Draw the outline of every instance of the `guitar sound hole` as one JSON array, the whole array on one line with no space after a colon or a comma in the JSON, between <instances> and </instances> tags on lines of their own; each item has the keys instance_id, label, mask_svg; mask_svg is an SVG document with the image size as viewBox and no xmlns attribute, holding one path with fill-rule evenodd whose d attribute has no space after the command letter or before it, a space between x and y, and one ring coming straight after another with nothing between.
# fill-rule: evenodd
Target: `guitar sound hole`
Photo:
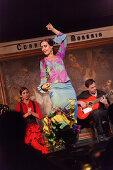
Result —
<instances>
[{"instance_id":1,"label":"guitar sound hole","mask_svg":"<svg viewBox=\"0 0 113 170\"><path fill-rule=\"evenodd\" d=\"M91 102L90 101L88 105L91 106L94 104Z\"/></svg>"}]
</instances>

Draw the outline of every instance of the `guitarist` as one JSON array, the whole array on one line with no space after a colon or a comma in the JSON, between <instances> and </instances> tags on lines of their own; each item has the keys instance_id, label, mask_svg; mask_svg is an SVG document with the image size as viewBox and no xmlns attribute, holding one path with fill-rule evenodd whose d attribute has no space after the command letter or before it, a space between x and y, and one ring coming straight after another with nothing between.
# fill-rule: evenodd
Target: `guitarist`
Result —
<instances>
[{"instance_id":1,"label":"guitarist","mask_svg":"<svg viewBox=\"0 0 113 170\"><path fill-rule=\"evenodd\" d=\"M79 107L80 105L82 109L83 108L86 108L87 104L88 103L81 100L79 102L79 99L87 99L91 96L93 96L97 98L100 98L99 103L100 104L98 109L96 109L90 112L90 114L84 119L82 119L78 118L77 121L78 119L78 124L79 124L83 127L87 128L90 127L92 121L94 123L96 128L97 128L97 132L99 136L99 137L104 139L104 136L108 136L109 134L110 129L109 127L108 114L107 110L110 104L110 103L109 99L105 97L105 92L102 91L97 89L96 86L96 84L94 80L93 79L89 79L85 81L85 84L86 90L84 91L80 94L79 94L77 98L78 102L77 102Z\"/></svg>"}]
</instances>

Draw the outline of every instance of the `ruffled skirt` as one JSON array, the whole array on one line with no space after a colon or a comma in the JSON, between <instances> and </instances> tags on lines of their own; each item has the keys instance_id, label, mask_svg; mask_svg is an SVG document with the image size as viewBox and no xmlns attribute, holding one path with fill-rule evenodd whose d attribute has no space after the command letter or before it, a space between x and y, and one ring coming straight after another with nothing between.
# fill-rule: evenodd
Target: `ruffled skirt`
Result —
<instances>
[{"instance_id":1,"label":"ruffled skirt","mask_svg":"<svg viewBox=\"0 0 113 170\"><path fill-rule=\"evenodd\" d=\"M44 154L47 154L48 152L48 148L47 148L43 139L42 134L40 131L41 127L39 125L35 124L28 124L26 129L25 142L26 144L30 145L34 148L40 151Z\"/></svg>"},{"instance_id":2,"label":"ruffled skirt","mask_svg":"<svg viewBox=\"0 0 113 170\"><path fill-rule=\"evenodd\" d=\"M78 134L79 130L79 126L77 124L77 115L78 111L76 95L75 91L70 81L69 81L65 83L58 83L52 84L52 86L49 91L50 98L52 102L53 107L51 111L48 116L45 117L43 121L44 125L43 129L45 133L49 143L54 146L57 147L61 146L67 143L71 145L73 143L77 141Z\"/></svg>"},{"instance_id":3,"label":"ruffled skirt","mask_svg":"<svg viewBox=\"0 0 113 170\"><path fill-rule=\"evenodd\" d=\"M77 100L75 91L70 81L69 81L65 83L53 83L49 91L50 98L52 102L53 108L52 110L58 109L59 108L64 109L64 108L68 110L69 109L73 106L75 108L74 111L74 116L76 120L77 118L78 108L77 104Z\"/></svg>"}]
</instances>

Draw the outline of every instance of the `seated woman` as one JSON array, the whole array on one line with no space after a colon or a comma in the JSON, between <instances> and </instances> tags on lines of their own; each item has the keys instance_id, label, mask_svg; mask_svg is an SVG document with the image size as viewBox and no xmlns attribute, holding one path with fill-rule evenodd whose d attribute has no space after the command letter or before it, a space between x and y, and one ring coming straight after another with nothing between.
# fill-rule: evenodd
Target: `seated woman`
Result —
<instances>
[{"instance_id":1,"label":"seated woman","mask_svg":"<svg viewBox=\"0 0 113 170\"><path fill-rule=\"evenodd\" d=\"M25 118L27 125L26 133L25 138L25 143L32 146L33 147L38 150L43 151L41 152L45 154L48 153L48 150L43 139L42 135L40 131L41 127L38 125L37 124L37 120L41 120L42 118L42 114L39 106L37 102L31 101L30 98L29 90L25 87L21 87L20 92L21 101L16 105L16 111L20 112L22 113L24 118Z\"/></svg>"}]
</instances>

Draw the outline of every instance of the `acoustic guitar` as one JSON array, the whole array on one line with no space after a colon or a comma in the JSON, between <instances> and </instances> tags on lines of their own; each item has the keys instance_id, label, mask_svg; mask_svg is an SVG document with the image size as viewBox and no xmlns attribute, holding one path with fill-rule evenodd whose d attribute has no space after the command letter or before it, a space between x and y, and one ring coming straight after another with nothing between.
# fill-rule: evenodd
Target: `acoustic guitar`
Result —
<instances>
[{"instance_id":1,"label":"acoustic guitar","mask_svg":"<svg viewBox=\"0 0 113 170\"><path fill-rule=\"evenodd\" d=\"M84 119L88 117L91 111L92 111L99 108L100 107L100 103L99 102L101 98L102 97L98 98L94 97L96 96L91 96L87 99L80 99L77 101L82 101L86 103L87 104L86 108L82 108L79 104L78 108L78 112L77 117L80 119ZM113 91L110 92L103 96L107 97L111 95L112 93L113 95Z\"/></svg>"}]
</instances>

